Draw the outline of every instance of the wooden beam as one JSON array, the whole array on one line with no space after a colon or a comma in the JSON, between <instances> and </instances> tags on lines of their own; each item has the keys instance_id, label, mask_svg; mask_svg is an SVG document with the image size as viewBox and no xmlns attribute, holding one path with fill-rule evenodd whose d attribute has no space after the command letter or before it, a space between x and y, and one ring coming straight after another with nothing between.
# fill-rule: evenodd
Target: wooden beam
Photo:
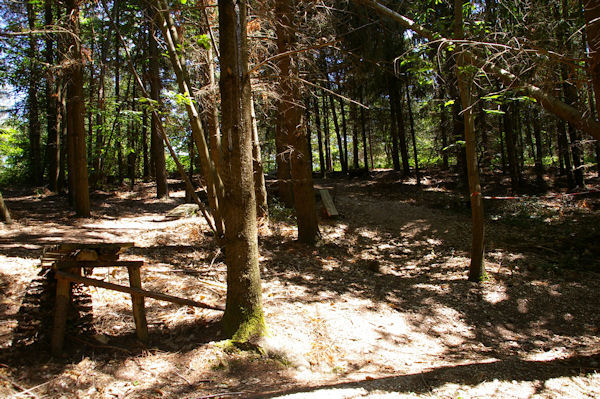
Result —
<instances>
[{"instance_id":1,"label":"wooden beam","mask_svg":"<svg viewBox=\"0 0 600 399\"><path fill-rule=\"evenodd\" d=\"M135 294L163 301L184 305L222 311L226 310L223 307L211 305L187 299L177 297L166 294L153 292L141 289L118 285L100 280L86 277L79 276L61 271L57 271L56 274L59 277L83 284L117 291L130 294Z\"/></svg>"},{"instance_id":2,"label":"wooden beam","mask_svg":"<svg viewBox=\"0 0 600 399\"><path fill-rule=\"evenodd\" d=\"M67 260L59 260L55 261L56 267L60 269L79 267L87 268L104 267L140 267L144 265L144 261L140 260L102 261L103 260L93 261L81 261L69 259Z\"/></svg>"},{"instance_id":3,"label":"wooden beam","mask_svg":"<svg viewBox=\"0 0 600 399\"><path fill-rule=\"evenodd\" d=\"M340 215L339 214L335 206L332 198L329 193L330 192L326 189L319 189L319 192L326 212L328 217L332 218L333 217L337 217Z\"/></svg>"}]
</instances>

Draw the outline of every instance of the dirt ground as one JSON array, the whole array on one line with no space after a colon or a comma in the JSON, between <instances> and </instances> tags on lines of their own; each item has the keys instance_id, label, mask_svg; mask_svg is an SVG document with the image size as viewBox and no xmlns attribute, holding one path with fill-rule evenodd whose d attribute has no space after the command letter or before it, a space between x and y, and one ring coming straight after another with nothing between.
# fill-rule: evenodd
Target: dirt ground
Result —
<instances>
[{"instance_id":1,"label":"dirt ground","mask_svg":"<svg viewBox=\"0 0 600 399\"><path fill-rule=\"evenodd\" d=\"M0 397L77 398L416 398L600 398L600 196L594 194L486 201L486 267L490 278L479 285L466 281L470 240L470 212L458 190L443 183L448 176L425 176L422 188L390 172L380 172L369 178L319 180L317 184L330 189L341 218L321 221L322 242L313 248L295 243L294 223L288 211L273 203L270 225L261 227L260 248L264 308L269 329L262 353L232 350L224 343L219 324L220 312L146 300L151 342L147 348L136 342L130 299L128 295L91 287L83 291L91 300L89 332L68 331L64 356L58 359L49 356L47 334L52 310L43 310L46 321L27 327L27 298L40 278L39 260L44 245L67 241L136 242L122 257L143 260L143 288L214 304L225 304L225 268L222 256L201 217L170 219L165 214L183 201L183 192L174 192L169 200L155 200L152 184L138 184L133 191L93 192L93 217L76 220L64 197L33 189L4 190L3 195L16 223L0 230ZM95 271L92 277L127 285L127 274L115 268Z\"/></svg>"}]
</instances>

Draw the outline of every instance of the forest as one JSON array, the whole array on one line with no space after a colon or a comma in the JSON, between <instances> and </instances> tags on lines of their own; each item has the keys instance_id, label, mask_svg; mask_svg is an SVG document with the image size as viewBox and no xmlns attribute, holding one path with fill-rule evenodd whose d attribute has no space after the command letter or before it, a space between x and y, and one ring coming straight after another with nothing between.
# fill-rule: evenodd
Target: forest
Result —
<instances>
[{"instance_id":1,"label":"forest","mask_svg":"<svg viewBox=\"0 0 600 399\"><path fill-rule=\"evenodd\" d=\"M0 398L595 398L600 391L600 0L92 0L0 0L0 261Z\"/></svg>"}]
</instances>

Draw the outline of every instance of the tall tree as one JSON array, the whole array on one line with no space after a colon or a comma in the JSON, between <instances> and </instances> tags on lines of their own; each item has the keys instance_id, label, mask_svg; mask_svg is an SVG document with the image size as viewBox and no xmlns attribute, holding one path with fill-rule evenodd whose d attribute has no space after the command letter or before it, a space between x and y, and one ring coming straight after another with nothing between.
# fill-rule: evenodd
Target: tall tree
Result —
<instances>
[{"instance_id":1,"label":"tall tree","mask_svg":"<svg viewBox=\"0 0 600 399\"><path fill-rule=\"evenodd\" d=\"M151 163L156 181L157 193L158 198L168 197L168 190L164 144L159 132L158 124L160 123L157 113L152 113L151 134ZM153 7L148 6L148 14L152 17L149 26L148 44L149 52L149 61L148 72L150 84L150 92L153 101L157 104L161 104L161 96L160 94L162 87L160 76L160 71L158 45L156 39L157 30L156 27L158 13Z\"/></svg>"},{"instance_id":2,"label":"tall tree","mask_svg":"<svg viewBox=\"0 0 600 399\"><path fill-rule=\"evenodd\" d=\"M39 74L38 45L38 39L37 35L29 35L29 42L28 56L29 66L29 78L27 104L28 110L29 133L30 149L30 161L32 181L39 186L42 182L43 172L41 158L41 129L39 117L39 108L37 92L38 92ZM36 29L36 6L37 2L33 0L26 0L27 17L29 28L32 31Z\"/></svg>"},{"instance_id":3,"label":"tall tree","mask_svg":"<svg viewBox=\"0 0 600 399\"><path fill-rule=\"evenodd\" d=\"M247 341L264 333L265 327L261 296L261 284L259 268L255 194L253 179L252 154L251 97L248 70L247 25L247 4L245 0L218 0L221 65L220 86L221 91L223 148L225 197L224 206L225 236L225 252L227 268L227 291L226 310L223 318L224 332L235 341Z\"/></svg>"},{"instance_id":4,"label":"tall tree","mask_svg":"<svg viewBox=\"0 0 600 399\"><path fill-rule=\"evenodd\" d=\"M66 0L68 20L68 27L72 34L69 39L69 48L68 55L70 63L68 71L69 80L67 87L67 135L72 148L69 154L69 165L70 185L69 190L73 192L73 199L77 215L83 217L90 217L90 206L88 180L87 159L84 119L85 112L83 87L84 83L82 66L83 62L81 43L78 39L80 33L79 20L79 10L80 0Z\"/></svg>"},{"instance_id":5,"label":"tall tree","mask_svg":"<svg viewBox=\"0 0 600 399\"><path fill-rule=\"evenodd\" d=\"M279 83L280 99L278 105L278 112L282 134L287 140L286 144L289 150L290 172L292 180L294 199L294 206L298 227L298 241L311 244L315 243L320 236L318 225L313 183L311 158L308 152L309 147L307 131L303 108L300 102L302 97L298 80L299 70L298 61L290 56L284 56L279 59ZM275 10L277 17L276 29L278 50L281 55L291 51L295 47L294 16L293 0L276 0ZM340 141L340 158L344 166L343 148ZM331 105L335 109L332 96Z\"/></svg>"}]
</instances>

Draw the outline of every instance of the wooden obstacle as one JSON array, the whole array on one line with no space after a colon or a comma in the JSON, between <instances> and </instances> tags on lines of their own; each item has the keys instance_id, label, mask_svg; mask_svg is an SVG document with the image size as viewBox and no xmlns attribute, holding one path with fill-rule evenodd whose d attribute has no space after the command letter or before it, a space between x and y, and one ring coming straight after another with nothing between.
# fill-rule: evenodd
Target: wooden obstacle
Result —
<instances>
[{"instance_id":1,"label":"wooden obstacle","mask_svg":"<svg viewBox=\"0 0 600 399\"><path fill-rule=\"evenodd\" d=\"M54 356L60 355L63 348L68 309L72 296L72 290L71 283L80 283L85 285L98 287L130 294L132 301L132 308L135 324L137 338L144 343L148 343L148 331L144 301L146 297L178 304L223 311L222 307L208 304L142 289L140 269L145 263L141 260L119 260L119 255L122 250L133 246L133 243L101 243L97 244L81 243L66 243L43 248L42 267L50 267L54 269L57 282L56 300L54 316L54 322L51 340L51 351ZM125 286L106 282L102 280L82 276L82 271L92 270L97 267L127 267L129 279L129 286Z\"/></svg>"},{"instance_id":2,"label":"wooden obstacle","mask_svg":"<svg viewBox=\"0 0 600 399\"><path fill-rule=\"evenodd\" d=\"M335 206L332 198L329 192L329 190L325 189L319 189L319 194L320 194L323 205L326 215L330 218L334 218L339 216L339 214Z\"/></svg>"}]
</instances>

